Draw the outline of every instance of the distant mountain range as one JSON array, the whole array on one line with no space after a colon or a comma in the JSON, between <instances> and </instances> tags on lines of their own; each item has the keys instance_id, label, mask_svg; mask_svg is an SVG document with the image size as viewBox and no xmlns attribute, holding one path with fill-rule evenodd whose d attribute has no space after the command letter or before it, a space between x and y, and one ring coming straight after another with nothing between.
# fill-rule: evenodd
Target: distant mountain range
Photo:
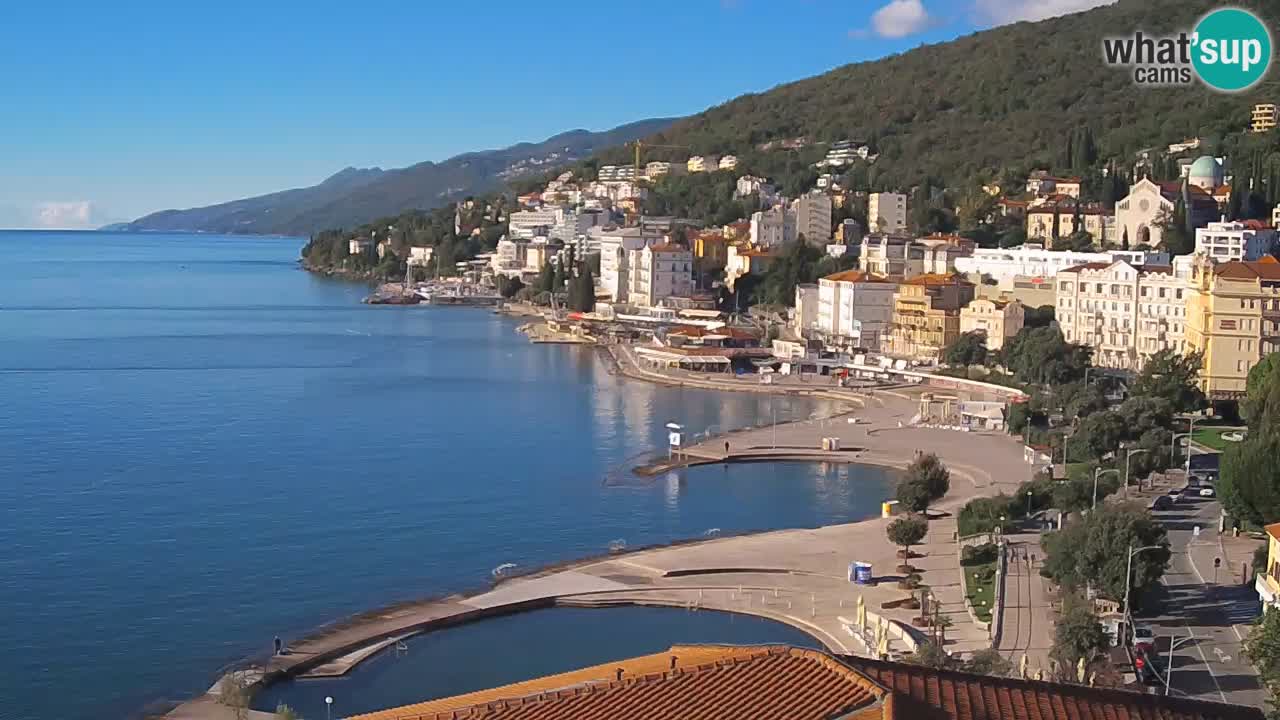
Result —
<instances>
[{"instance_id":1,"label":"distant mountain range","mask_svg":"<svg viewBox=\"0 0 1280 720\"><path fill-rule=\"evenodd\" d=\"M601 132L573 130L537 143L521 143L504 149L465 153L441 162L425 162L399 169L359 168L347 167L315 186L293 189L200 208L160 211L131 222L109 227L133 231L178 231L245 234L274 234L305 235L328 228L351 227L410 209L429 209L473 195L490 191L514 179L570 164L598 152L667 129L677 118L658 118L639 121Z\"/></svg>"}]
</instances>

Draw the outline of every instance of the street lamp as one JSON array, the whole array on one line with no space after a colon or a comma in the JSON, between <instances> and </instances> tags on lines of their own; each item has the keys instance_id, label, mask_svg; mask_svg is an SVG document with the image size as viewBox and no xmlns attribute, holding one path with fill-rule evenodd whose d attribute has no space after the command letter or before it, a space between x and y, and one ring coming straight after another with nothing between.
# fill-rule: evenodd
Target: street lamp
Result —
<instances>
[{"instance_id":1,"label":"street lamp","mask_svg":"<svg viewBox=\"0 0 1280 720\"><path fill-rule=\"evenodd\" d=\"M1175 461L1177 440L1180 438L1188 438L1188 449L1190 446L1190 437L1191 433L1176 433L1171 437L1170 458L1171 465Z\"/></svg>"},{"instance_id":2,"label":"street lamp","mask_svg":"<svg viewBox=\"0 0 1280 720\"><path fill-rule=\"evenodd\" d=\"M1027 517L1030 518L1032 511L1032 503L1033 491L1029 490L1026 492L1027 500Z\"/></svg>"},{"instance_id":3,"label":"street lamp","mask_svg":"<svg viewBox=\"0 0 1280 720\"><path fill-rule=\"evenodd\" d=\"M1129 485L1130 471L1130 462L1133 455L1135 454L1148 452L1148 450L1143 448L1136 448L1127 450L1126 457L1124 479L1124 493L1127 498L1127 489Z\"/></svg>"},{"instance_id":4,"label":"street lamp","mask_svg":"<svg viewBox=\"0 0 1280 720\"><path fill-rule=\"evenodd\" d=\"M330 696L325 696L324 700L326 704L326 716L327 720L332 720L331 713L331 707L334 699Z\"/></svg>"},{"instance_id":5,"label":"street lamp","mask_svg":"<svg viewBox=\"0 0 1280 720\"><path fill-rule=\"evenodd\" d=\"M1123 600L1123 616L1128 624L1132 625L1132 621L1129 615L1129 597L1131 589L1132 560L1135 555L1146 550L1159 549L1165 548L1161 545L1150 545L1137 548L1130 547L1128 554L1126 566L1126 582Z\"/></svg>"},{"instance_id":6,"label":"street lamp","mask_svg":"<svg viewBox=\"0 0 1280 720\"><path fill-rule=\"evenodd\" d=\"M1094 476L1092 508L1096 509L1098 489L1098 482L1101 475L1107 473L1115 473L1119 476L1119 470L1115 469L1104 469L1100 467L1095 469Z\"/></svg>"},{"instance_id":7,"label":"street lamp","mask_svg":"<svg viewBox=\"0 0 1280 720\"><path fill-rule=\"evenodd\" d=\"M1185 474L1189 479L1190 471L1190 462L1194 447L1192 437L1194 434L1194 427L1198 416L1191 416L1189 419L1189 426L1187 444L1187 449L1184 470Z\"/></svg>"}]
</instances>

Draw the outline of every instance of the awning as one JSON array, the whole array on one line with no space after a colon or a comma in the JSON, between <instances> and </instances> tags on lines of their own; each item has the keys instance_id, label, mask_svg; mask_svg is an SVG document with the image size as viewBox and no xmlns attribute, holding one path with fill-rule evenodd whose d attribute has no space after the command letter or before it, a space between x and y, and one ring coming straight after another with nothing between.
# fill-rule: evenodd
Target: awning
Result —
<instances>
[{"instance_id":1,"label":"awning","mask_svg":"<svg viewBox=\"0 0 1280 720\"><path fill-rule=\"evenodd\" d=\"M644 357L663 362L673 362L683 364L731 364L731 360L725 356L717 355L686 355L645 347L638 347L635 352Z\"/></svg>"}]
</instances>

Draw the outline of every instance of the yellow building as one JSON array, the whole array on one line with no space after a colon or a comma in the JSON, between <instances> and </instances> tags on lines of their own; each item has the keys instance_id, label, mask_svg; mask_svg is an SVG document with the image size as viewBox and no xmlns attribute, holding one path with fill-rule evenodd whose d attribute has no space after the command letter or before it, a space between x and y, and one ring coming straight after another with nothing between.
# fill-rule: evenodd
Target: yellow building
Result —
<instances>
[{"instance_id":1,"label":"yellow building","mask_svg":"<svg viewBox=\"0 0 1280 720\"><path fill-rule=\"evenodd\" d=\"M1265 104L1256 104L1253 108L1252 115L1251 130L1255 133L1262 133L1267 132L1277 127L1277 104L1267 103Z\"/></svg>"},{"instance_id":2,"label":"yellow building","mask_svg":"<svg viewBox=\"0 0 1280 720\"><path fill-rule=\"evenodd\" d=\"M975 298L975 286L953 274L923 274L904 281L895 294L891 325L887 334L882 336L881 349L885 354L904 358L935 362L939 361L943 349L961 334L961 310Z\"/></svg>"},{"instance_id":3,"label":"yellow building","mask_svg":"<svg viewBox=\"0 0 1280 720\"><path fill-rule=\"evenodd\" d=\"M986 339L986 347L991 350L1000 350L1006 341L1016 335L1023 328L1025 316L1023 305L1016 300L978 297L973 300L961 310L960 323L960 333L981 332Z\"/></svg>"},{"instance_id":4,"label":"yellow building","mask_svg":"<svg viewBox=\"0 0 1280 720\"><path fill-rule=\"evenodd\" d=\"M1056 196L1040 204L1028 207L1026 214L1026 232L1028 240L1041 242L1052 251L1055 240L1069 237L1079 230L1086 231L1101 248L1116 241L1112 236L1116 219L1100 205L1091 203L1079 203L1078 208L1075 200L1065 196ZM1077 212L1080 219L1080 228L1075 227Z\"/></svg>"},{"instance_id":5,"label":"yellow building","mask_svg":"<svg viewBox=\"0 0 1280 720\"><path fill-rule=\"evenodd\" d=\"M1266 611L1276 607L1280 607L1280 569L1280 522L1265 527L1268 544L1268 556L1265 570L1257 574L1255 578L1255 589L1262 603L1263 610Z\"/></svg>"},{"instance_id":6,"label":"yellow building","mask_svg":"<svg viewBox=\"0 0 1280 720\"><path fill-rule=\"evenodd\" d=\"M1245 392L1248 373L1264 356L1280 349L1280 261L1268 256L1261 260L1252 262L1236 261L1215 265L1203 260L1196 263L1193 271L1192 286L1187 305L1186 346L1188 351L1200 352L1203 356L1200 380L1202 390L1213 399L1241 398Z\"/></svg>"}]
</instances>

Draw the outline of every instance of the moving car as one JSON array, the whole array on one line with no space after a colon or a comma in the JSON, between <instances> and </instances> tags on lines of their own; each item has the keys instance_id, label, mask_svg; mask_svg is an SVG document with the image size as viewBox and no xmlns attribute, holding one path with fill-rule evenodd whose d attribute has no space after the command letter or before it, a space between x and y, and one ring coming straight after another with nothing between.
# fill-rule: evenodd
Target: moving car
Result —
<instances>
[{"instance_id":1,"label":"moving car","mask_svg":"<svg viewBox=\"0 0 1280 720\"><path fill-rule=\"evenodd\" d=\"M1211 498L1215 497L1215 490L1213 486L1206 485L1200 488L1199 493L1200 497Z\"/></svg>"},{"instance_id":2,"label":"moving car","mask_svg":"<svg viewBox=\"0 0 1280 720\"><path fill-rule=\"evenodd\" d=\"M1163 664L1159 659L1154 651L1137 652L1134 657L1134 665L1140 680L1144 684L1152 686L1164 685L1165 669Z\"/></svg>"}]
</instances>

